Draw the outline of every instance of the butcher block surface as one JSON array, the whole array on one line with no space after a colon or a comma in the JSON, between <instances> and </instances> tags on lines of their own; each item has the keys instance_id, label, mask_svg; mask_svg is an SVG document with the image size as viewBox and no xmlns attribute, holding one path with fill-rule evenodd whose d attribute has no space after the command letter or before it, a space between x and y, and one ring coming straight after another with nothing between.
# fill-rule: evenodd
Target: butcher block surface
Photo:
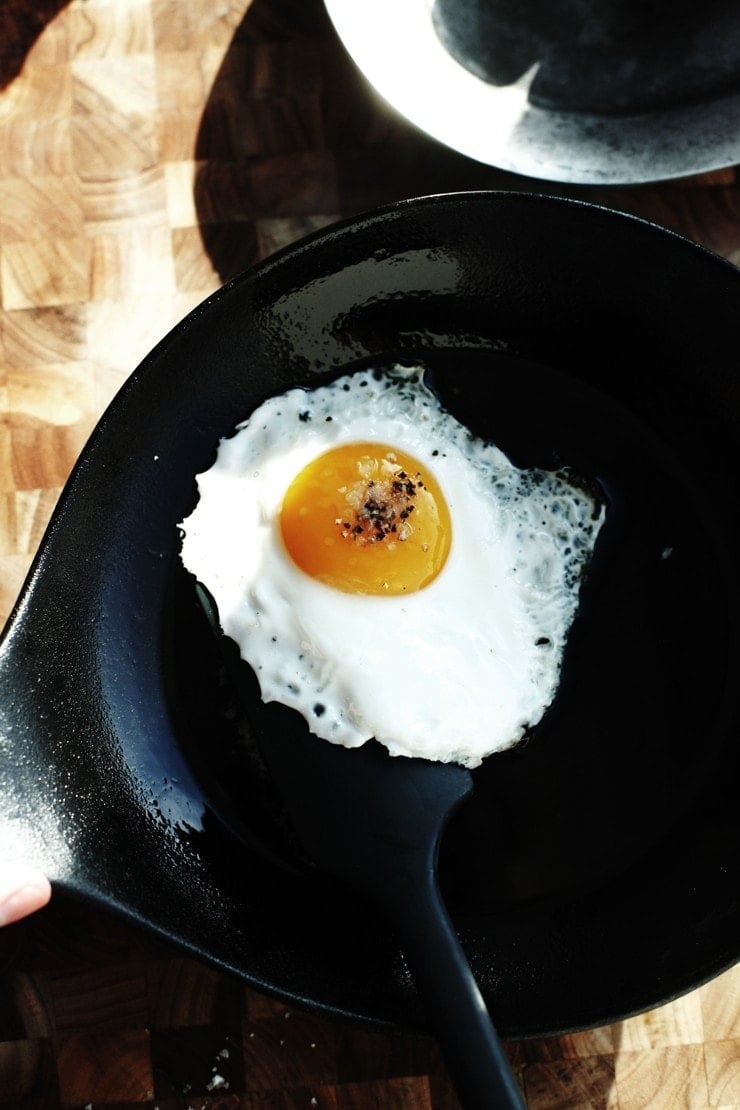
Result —
<instances>
[{"instance_id":1,"label":"butcher block surface","mask_svg":"<svg viewBox=\"0 0 740 1110\"><path fill-rule=\"evenodd\" d=\"M596 189L538 182L474 163L421 135L376 97L348 59L318 0L5 0L0 8L0 619L8 617L58 495L92 428L122 382L168 329L231 276L305 234L343 217L399 198L463 189L502 188L579 197L648 217L740 264L740 197L734 168L660 185ZM29 1108L284 1110L453 1110L458 1105L435 1044L425 1037L371 1032L288 1008L123 921L56 893L48 909L0 933L0 1107ZM740 967L679 999L620 1023L568 1036L506 1044L513 1066L532 1110L585 1108L721 1110L740 1109Z\"/></svg>"}]
</instances>

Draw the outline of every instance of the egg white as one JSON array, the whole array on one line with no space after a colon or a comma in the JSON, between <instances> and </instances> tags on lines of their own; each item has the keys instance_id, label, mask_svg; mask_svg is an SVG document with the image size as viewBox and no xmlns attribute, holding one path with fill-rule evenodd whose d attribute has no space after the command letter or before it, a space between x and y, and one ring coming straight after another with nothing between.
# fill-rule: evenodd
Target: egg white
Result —
<instances>
[{"instance_id":1,"label":"egg white","mask_svg":"<svg viewBox=\"0 0 740 1110\"><path fill-rule=\"evenodd\" d=\"M351 748L375 736L394 755L417 756L475 767L490 753L512 746L541 718L557 692L563 649L578 606L580 581L604 517L603 508L559 474L518 470L499 449L476 438L440 406L418 368L395 367L383 372L358 372L311 390L295 389L265 402L230 437L221 441L214 466L197 478L199 501L183 524L183 564L205 585L216 601L222 627L257 674L263 700L283 702L303 715L316 735ZM284 547L279 525L281 502L293 478L314 458L339 444L368 441L391 445L412 456L433 473L446 498L452 521L452 541L448 559L436 579L419 591L396 597L346 594L313 579L296 566Z\"/></svg>"}]
</instances>

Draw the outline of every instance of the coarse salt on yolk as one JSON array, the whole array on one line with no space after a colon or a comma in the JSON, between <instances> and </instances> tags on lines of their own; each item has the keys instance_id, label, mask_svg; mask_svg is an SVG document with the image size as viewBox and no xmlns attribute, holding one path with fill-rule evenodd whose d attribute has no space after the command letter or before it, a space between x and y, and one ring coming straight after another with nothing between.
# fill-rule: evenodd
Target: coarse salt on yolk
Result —
<instances>
[{"instance_id":1,"label":"coarse salt on yolk","mask_svg":"<svg viewBox=\"0 0 740 1110\"><path fill-rule=\"evenodd\" d=\"M297 475L286 492L280 511L280 524L283 541L293 561L308 575L341 591L354 594L397 595L422 589L437 576L446 560L451 542L451 521L446 501L434 477L409 455L390 446L366 442L344 445L331 449L312 461Z\"/></svg>"}]
</instances>

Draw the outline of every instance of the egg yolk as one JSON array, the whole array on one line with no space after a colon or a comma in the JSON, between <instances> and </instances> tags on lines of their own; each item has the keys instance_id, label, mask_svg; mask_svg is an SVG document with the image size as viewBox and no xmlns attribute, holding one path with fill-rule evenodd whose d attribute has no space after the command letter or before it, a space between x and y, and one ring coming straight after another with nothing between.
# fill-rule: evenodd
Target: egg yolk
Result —
<instances>
[{"instance_id":1,"label":"egg yolk","mask_svg":"<svg viewBox=\"0 0 740 1110\"><path fill-rule=\"evenodd\" d=\"M434 579L446 561L451 541L451 525L448 507L437 482L414 458L392 447L373 443L354 443L333 448L309 463L295 478L286 492L280 512L280 526L285 545L294 562L310 576L339 590L354 594L397 595L422 589Z\"/></svg>"}]
</instances>

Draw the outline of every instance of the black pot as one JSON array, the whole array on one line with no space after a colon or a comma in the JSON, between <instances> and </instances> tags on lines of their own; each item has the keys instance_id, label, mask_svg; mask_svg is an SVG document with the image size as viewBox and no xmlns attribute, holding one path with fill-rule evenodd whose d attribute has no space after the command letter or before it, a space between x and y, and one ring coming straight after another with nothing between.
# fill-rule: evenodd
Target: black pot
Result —
<instances>
[{"instance_id":1,"label":"black pot","mask_svg":"<svg viewBox=\"0 0 740 1110\"><path fill-rule=\"evenodd\" d=\"M632 114L710 100L737 89L740 82L740 15L734 0L716 0L700 5L682 0L667 4L662 0L502 0L435 0L432 17L442 42L455 59L480 78L495 85L511 84L536 65L537 71L528 92L531 104L555 111Z\"/></svg>"}]
</instances>

